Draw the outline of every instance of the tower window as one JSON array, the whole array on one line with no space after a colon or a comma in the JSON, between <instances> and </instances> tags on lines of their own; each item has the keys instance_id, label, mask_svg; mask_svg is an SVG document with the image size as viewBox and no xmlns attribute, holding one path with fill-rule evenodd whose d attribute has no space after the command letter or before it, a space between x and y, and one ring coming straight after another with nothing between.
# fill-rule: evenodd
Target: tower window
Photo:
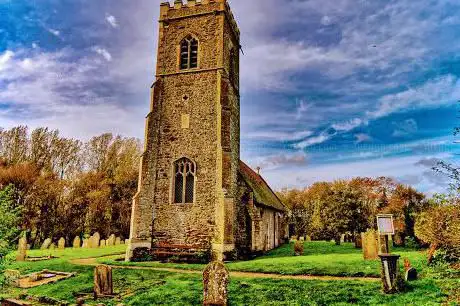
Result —
<instances>
[{"instance_id":1,"label":"tower window","mask_svg":"<svg viewBox=\"0 0 460 306\"><path fill-rule=\"evenodd\" d=\"M198 66L198 42L196 39L189 35L181 42L180 47L180 69L188 69L197 68Z\"/></svg>"},{"instance_id":2,"label":"tower window","mask_svg":"<svg viewBox=\"0 0 460 306\"><path fill-rule=\"evenodd\" d=\"M195 186L196 168L195 163L190 160L186 158L181 158L174 163L174 202L179 204L192 203L194 202L194 192Z\"/></svg>"}]
</instances>

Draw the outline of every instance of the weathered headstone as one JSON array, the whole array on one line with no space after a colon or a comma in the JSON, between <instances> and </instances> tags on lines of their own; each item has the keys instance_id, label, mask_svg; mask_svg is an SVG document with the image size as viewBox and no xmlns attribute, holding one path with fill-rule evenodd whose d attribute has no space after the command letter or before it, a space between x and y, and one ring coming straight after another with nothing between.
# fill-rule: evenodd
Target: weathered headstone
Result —
<instances>
[{"instance_id":1,"label":"weathered headstone","mask_svg":"<svg viewBox=\"0 0 460 306\"><path fill-rule=\"evenodd\" d=\"M361 234L356 234L355 237L355 248L362 248L362 238Z\"/></svg>"},{"instance_id":2,"label":"weathered headstone","mask_svg":"<svg viewBox=\"0 0 460 306\"><path fill-rule=\"evenodd\" d=\"M379 248L378 247L378 233L374 230L369 230L365 233L362 233L361 236L362 244L363 256L365 260L371 260L378 259Z\"/></svg>"},{"instance_id":3,"label":"weathered headstone","mask_svg":"<svg viewBox=\"0 0 460 306\"><path fill-rule=\"evenodd\" d=\"M19 239L18 248L18 255L17 253L16 261L25 261L27 252L27 239L24 237L23 237Z\"/></svg>"},{"instance_id":4,"label":"weathered headstone","mask_svg":"<svg viewBox=\"0 0 460 306\"><path fill-rule=\"evenodd\" d=\"M381 275L382 285L384 293L390 294L399 292L404 289L404 281L400 278L399 273L399 267L398 263L399 255L389 254L380 254L379 256L381 260Z\"/></svg>"},{"instance_id":5,"label":"weathered headstone","mask_svg":"<svg viewBox=\"0 0 460 306\"><path fill-rule=\"evenodd\" d=\"M58 248L62 250L63 249L65 249L65 239L62 237L61 237L58 242Z\"/></svg>"},{"instance_id":6,"label":"weathered headstone","mask_svg":"<svg viewBox=\"0 0 460 306\"><path fill-rule=\"evenodd\" d=\"M51 243L51 245L49 247L50 250L54 250L56 248L56 244L55 243Z\"/></svg>"},{"instance_id":7,"label":"weathered headstone","mask_svg":"<svg viewBox=\"0 0 460 306\"><path fill-rule=\"evenodd\" d=\"M344 243L345 241L345 236L347 235L343 234L342 234L340 238L340 243Z\"/></svg>"},{"instance_id":8,"label":"weathered headstone","mask_svg":"<svg viewBox=\"0 0 460 306\"><path fill-rule=\"evenodd\" d=\"M88 239L85 238L83 239L82 248L88 248L89 247L88 243Z\"/></svg>"},{"instance_id":9,"label":"weathered headstone","mask_svg":"<svg viewBox=\"0 0 460 306\"><path fill-rule=\"evenodd\" d=\"M213 261L206 267L203 273L203 285L204 289L203 300L203 305L211 305L222 306L227 305L228 301L228 289L227 289L229 282L229 273L223 262L217 261Z\"/></svg>"},{"instance_id":10,"label":"weathered headstone","mask_svg":"<svg viewBox=\"0 0 460 306\"><path fill-rule=\"evenodd\" d=\"M102 239L100 242L100 247L105 247L106 245L106 240Z\"/></svg>"},{"instance_id":11,"label":"weathered headstone","mask_svg":"<svg viewBox=\"0 0 460 306\"><path fill-rule=\"evenodd\" d=\"M94 295L96 299L99 296L108 296L113 295L112 269L110 266L104 265L99 265L95 267L94 272Z\"/></svg>"},{"instance_id":12,"label":"weathered headstone","mask_svg":"<svg viewBox=\"0 0 460 306\"><path fill-rule=\"evenodd\" d=\"M81 240L79 236L76 236L73 241L73 248L80 248L81 246Z\"/></svg>"},{"instance_id":13,"label":"weathered headstone","mask_svg":"<svg viewBox=\"0 0 460 306\"><path fill-rule=\"evenodd\" d=\"M121 238L120 237L116 237L115 241L115 245L120 245L121 243Z\"/></svg>"},{"instance_id":14,"label":"weathered headstone","mask_svg":"<svg viewBox=\"0 0 460 306\"><path fill-rule=\"evenodd\" d=\"M100 243L100 234L97 232L93 234L91 243L91 247L94 248L98 248Z\"/></svg>"},{"instance_id":15,"label":"weathered headstone","mask_svg":"<svg viewBox=\"0 0 460 306\"><path fill-rule=\"evenodd\" d=\"M305 239L306 238L302 236L300 237L299 238L300 241L304 241Z\"/></svg>"},{"instance_id":16,"label":"weathered headstone","mask_svg":"<svg viewBox=\"0 0 460 306\"><path fill-rule=\"evenodd\" d=\"M129 239L125 239L125 243L127 246L130 242L130 240Z\"/></svg>"},{"instance_id":17,"label":"weathered headstone","mask_svg":"<svg viewBox=\"0 0 460 306\"><path fill-rule=\"evenodd\" d=\"M113 233L112 235L110 235L106 242L107 246L114 246L116 237L115 236Z\"/></svg>"},{"instance_id":18,"label":"weathered headstone","mask_svg":"<svg viewBox=\"0 0 460 306\"><path fill-rule=\"evenodd\" d=\"M42 244L40 248L42 250L48 249L50 246L52 242L51 238L47 238Z\"/></svg>"},{"instance_id":19,"label":"weathered headstone","mask_svg":"<svg viewBox=\"0 0 460 306\"><path fill-rule=\"evenodd\" d=\"M307 235L306 237L306 241L309 242L311 242L312 241L311 236Z\"/></svg>"}]
</instances>

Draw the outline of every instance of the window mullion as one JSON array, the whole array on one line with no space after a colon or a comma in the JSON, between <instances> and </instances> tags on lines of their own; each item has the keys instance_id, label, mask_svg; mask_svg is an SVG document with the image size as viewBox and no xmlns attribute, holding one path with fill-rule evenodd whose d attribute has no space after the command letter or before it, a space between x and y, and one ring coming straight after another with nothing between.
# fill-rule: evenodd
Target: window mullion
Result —
<instances>
[{"instance_id":1,"label":"window mullion","mask_svg":"<svg viewBox=\"0 0 460 306\"><path fill-rule=\"evenodd\" d=\"M184 171L183 176L183 182L182 199L182 203L185 204L186 202L186 171Z\"/></svg>"},{"instance_id":2,"label":"window mullion","mask_svg":"<svg viewBox=\"0 0 460 306\"><path fill-rule=\"evenodd\" d=\"M192 41L188 42L188 68L191 69L191 65L192 51L192 42L190 42Z\"/></svg>"}]
</instances>

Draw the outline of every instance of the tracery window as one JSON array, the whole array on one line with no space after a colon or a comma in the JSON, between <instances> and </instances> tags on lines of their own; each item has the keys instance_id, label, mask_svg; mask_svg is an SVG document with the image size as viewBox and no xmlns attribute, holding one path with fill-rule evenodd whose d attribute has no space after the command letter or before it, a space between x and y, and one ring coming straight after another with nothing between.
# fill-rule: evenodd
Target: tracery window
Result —
<instances>
[{"instance_id":1,"label":"tracery window","mask_svg":"<svg viewBox=\"0 0 460 306\"><path fill-rule=\"evenodd\" d=\"M180 69L188 69L197 68L198 66L198 42L195 38L190 35L189 35L181 42L180 47Z\"/></svg>"},{"instance_id":2,"label":"tracery window","mask_svg":"<svg viewBox=\"0 0 460 306\"><path fill-rule=\"evenodd\" d=\"M194 194L196 174L196 168L195 163L190 160L186 158L181 158L174 163L174 203L183 204L190 203L194 203Z\"/></svg>"}]
</instances>

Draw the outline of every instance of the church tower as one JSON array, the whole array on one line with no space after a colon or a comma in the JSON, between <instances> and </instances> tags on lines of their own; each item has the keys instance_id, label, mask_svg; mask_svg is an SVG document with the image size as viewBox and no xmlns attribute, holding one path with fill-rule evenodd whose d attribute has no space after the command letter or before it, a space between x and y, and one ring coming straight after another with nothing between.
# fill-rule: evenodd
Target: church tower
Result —
<instances>
[{"instance_id":1,"label":"church tower","mask_svg":"<svg viewBox=\"0 0 460 306\"><path fill-rule=\"evenodd\" d=\"M156 256L171 256L177 253L198 253L210 251L218 257L235 249L235 225L237 205L237 179L239 166L240 142L239 53L240 45L239 30L226 0L190 0L185 4L180 0L176 0L172 7L168 2L161 4L160 12L156 78L151 90L151 100L150 113L146 116L145 150L141 160L138 192L133 200L130 240L126 258L130 260L147 249Z\"/></svg>"}]
</instances>

